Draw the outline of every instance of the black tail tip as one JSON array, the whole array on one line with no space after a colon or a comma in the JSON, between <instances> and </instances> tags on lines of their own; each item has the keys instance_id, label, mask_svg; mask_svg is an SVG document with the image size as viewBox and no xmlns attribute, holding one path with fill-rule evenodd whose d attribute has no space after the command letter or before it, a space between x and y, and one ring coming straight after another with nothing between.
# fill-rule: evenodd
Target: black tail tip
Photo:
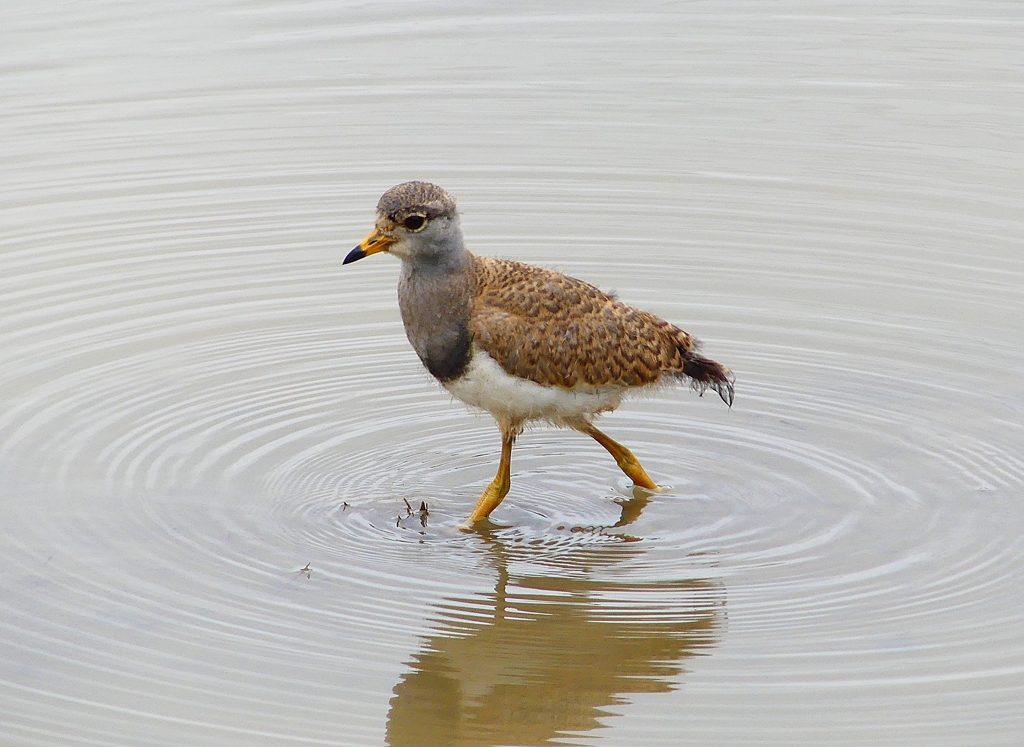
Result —
<instances>
[{"instance_id":1,"label":"black tail tip","mask_svg":"<svg viewBox=\"0 0 1024 747\"><path fill-rule=\"evenodd\" d=\"M682 373L689 377L692 388L701 394L710 389L714 390L731 409L734 399L734 386L735 378L727 367L717 362L694 353L687 353Z\"/></svg>"}]
</instances>

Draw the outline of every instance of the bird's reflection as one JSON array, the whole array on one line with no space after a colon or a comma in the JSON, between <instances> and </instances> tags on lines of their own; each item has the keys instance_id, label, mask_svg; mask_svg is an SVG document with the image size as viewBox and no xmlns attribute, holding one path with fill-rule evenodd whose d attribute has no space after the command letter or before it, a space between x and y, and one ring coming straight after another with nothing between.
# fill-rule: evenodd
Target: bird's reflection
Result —
<instances>
[{"instance_id":1,"label":"bird's reflection","mask_svg":"<svg viewBox=\"0 0 1024 747\"><path fill-rule=\"evenodd\" d=\"M608 708L628 702L630 694L671 692L689 657L705 653L717 643L724 610L724 589L720 582L691 578L642 582L615 580L615 568L644 554L643 543L615 531L637 517L647 499L640 496L623 504L623 516L614 526L589 528L596 539L553 554L525 543L501 540L499 531L482 530L479 535L498 574L493 592L451 599L440 607L436 630L410 662L411 668L395 687L386 729L389 747L451 747L566 744L566 738L599 728Z\"/></svg>"}]
</instances>

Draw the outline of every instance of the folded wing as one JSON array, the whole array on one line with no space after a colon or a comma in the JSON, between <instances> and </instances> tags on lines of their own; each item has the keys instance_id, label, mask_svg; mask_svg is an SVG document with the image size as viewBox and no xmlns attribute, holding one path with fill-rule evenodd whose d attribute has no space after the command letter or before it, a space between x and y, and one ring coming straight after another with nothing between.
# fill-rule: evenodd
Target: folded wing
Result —
<instances>
[{"instance_id":1,"label":"folded wing","mask_svg":"<svg viewBox=\"0 0 1024 747\"><path fill-rule=\"evenodd\" d=\"M545 385L567 387L641 386L658 382L665 374L688 379L696 390L715 389L730 406L732 401L732 378L728 368L695 353L697 343L689 334L653 314L627 306L592 285L549 270L499 259L475 257L475 290L470 333L474 342L496 360L507 373Z\"/></svg>"}]
</instances>

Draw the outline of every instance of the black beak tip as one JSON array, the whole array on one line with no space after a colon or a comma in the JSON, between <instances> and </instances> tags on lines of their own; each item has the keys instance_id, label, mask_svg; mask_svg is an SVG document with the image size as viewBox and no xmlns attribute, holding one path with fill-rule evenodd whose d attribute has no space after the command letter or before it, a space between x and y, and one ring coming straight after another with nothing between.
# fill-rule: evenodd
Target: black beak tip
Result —
<instances>
[{"instance_id":1,"label":"black beak tip","mask_svg":"<svg viewBox=\"0 0 1024 747\"><path fill-rule=\"evenodd\" d=\"M365 251L359 246L357 246L350 251L343 261L343 265L359 260L367 256Z\"/></svg>"}]
</instances>

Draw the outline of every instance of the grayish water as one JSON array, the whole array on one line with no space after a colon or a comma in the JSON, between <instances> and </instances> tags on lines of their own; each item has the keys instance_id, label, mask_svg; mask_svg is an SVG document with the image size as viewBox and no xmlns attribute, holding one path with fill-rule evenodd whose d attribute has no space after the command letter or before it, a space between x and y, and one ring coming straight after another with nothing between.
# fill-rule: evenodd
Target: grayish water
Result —
<instances>
[{"instance_id":1,"label":"grayish water","mask_svg":"<svg viewBox=\"0 0 1024 747\"><path fill-rule=\"evenodd\" d=\"M1018 745L1024 717L1024 15L1019 3L732 3L551 5L280 3L99 3L51 7L8 1L0 34L0 567L0 743L7 745ZM513 489L488 533L455 530L495 471L499 439L492 423L449 401L421 369L403 336L394 298L398 264L384 255L342 268L343 254L369 230L379 193L411 177L439 182L459 198L470 248L568 271L680 324L737 373L736 407L680 390L629 404L603 421L670 490L646 500L597 445L571 432L528 431L513 456Z\"/></svg>"}]
</instances>

